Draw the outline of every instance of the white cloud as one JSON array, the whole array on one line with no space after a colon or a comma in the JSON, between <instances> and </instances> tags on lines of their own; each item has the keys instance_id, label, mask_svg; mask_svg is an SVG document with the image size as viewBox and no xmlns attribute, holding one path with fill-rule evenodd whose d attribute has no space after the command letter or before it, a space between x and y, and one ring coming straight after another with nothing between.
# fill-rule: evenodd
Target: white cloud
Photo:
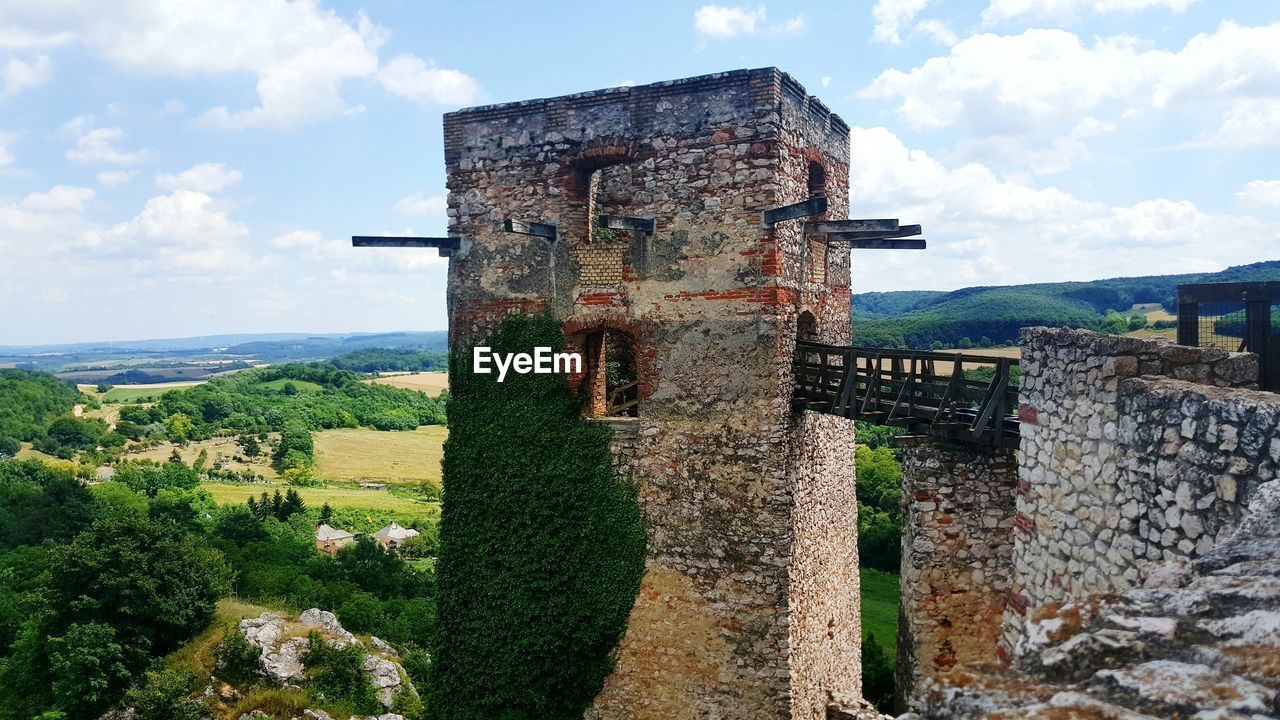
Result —
<instances>
[{"instance_id":1,"label":"white cloud","mask_svg":"<svg viewBox=\"0 0 1280 720\"><path fill-rule=\"evenodd\" d=\"M1064 22L1072 20L1084 13L1135 12L1159 6L1180 13L1197 0L991 0L990 5L981 13L984 24L990 25L1015 18L1029 16L1037 19Z\"/></svg>"},{"instance_id":2,"label":"white cloud","mask_svg":"<svg viewBox=\"0 0 1280 720\"><path fill-rule=\"evenodd\" d=\"M30 63L16 58L10 58L7 62L0 66L0 98L15 96L23 91L44 85L52 76L53 70L53 64L48 56L42 55Z\"/></svg>"},{"instance_id":3,"label":"white cloud","mask_svg":"<svg viewBox=\"0 0 1280 720\"><path fill-rule=\"evenodd\" d=\"M403 54L395 57L380 68L376 77L384 88L398 95L422 104L436 104L463 105L478 102L483 96L475 79L458 70L440 68L413 55Z\"/></svg>"},{"instance_id":4,"label":"white cloud","mask_svg":"<svg viewBox=\"0 0 1280 720\"><path fill-rule=\"evenodd\" d=\"M434 215L443 214L447 208L447 202L445 198L440 196L424 196L420 191L396 201L394 207L395 211L407 214L428 215Z\"/></svg>"},{"instance_id":5,"label":"white cloud","mask_svg":"<svg viewBox=\"0 0 1280 720\"><path fill-rule=\"evenodd\" d=\"M873 39L879 42L898 44L902 42L901 32L911 25L915 17L926 8L931 0L878 0L872 10L872 14L876 24L873 33Z\"/></svg>"},{"instance_id":6,"label":"white cloud","mask_svg":"<svg viewBox=\"0 0 1280 720\"><path fill-rule=\"evenodd\" d=\"M1280 99L1247 99L1237 101L1230 106L1219 127L1202 138L1186 143L1180 146L1194 148L1200 147L1237 149L1275 145L1280 145Z\"/></svg>"},{"instance_id":7,"label":"white cloud","mask_svg":"<svg viewBox=\"0 0 1280 720\"><path fill-rule=\"evenodd\" d=\"M286 128L359 110L348 106L340 92L347 79L375 79L379 68L378 50L388 33L360 13L351 21L313 0L189 0L185 2L76 3L39 0L0 3L0 47L33 48L80 44L119 66L139 73L191 77L221 74L248 74L256 79L257 106L246 108L214 107L199 116L203 123L226 128L267 127ZM437 69L446 93L459 93L460 79Z\"/></svg>"},{"instance_id":8,"label":"white cloud","mask_svg":"<svg viewBox=\"0 0 1280 720\"><path fill-rule=\"evenodd\" d=\"M978 135L1022 133L1051 123L1075 122L1109 101L1128 106L1131 112L1188 102L1200 107L1206 102L1280 96L1280 24L1248 28L1225 22L1215 32L1194 36L1179 52L1152 49L1127 36L1100 38L1087 45L1073 33L1052 29L1031 29L1017 35L978 34L957 43L946 56L933 57L910 71L886 70L859 94L863 97L896 101L897 114L914 129L933 129L961 124ZM1227 136L1240 133L1229 127Z\"/></svg>"},{"instance_id":9,"label":"white cloud","mask_svg":"<svg viewBox=\"0 0 1280 720\"><path fill-rule=\"evenodd\" d=\"M927 252L856 253L855 292L892 289L904 272L911 272L913 286L947 289L968 285L1088 279L1138 266L1151 273L1209 270L1270 257L1275 251L1267 226L1250 216L1206 213L1190 201L1157 197L1122 206L1084 200L1054 187L1039 187L1002 178L984 164L972 162L952 166L922 151L911 149L886 128L854 128L853 137L855 162L851 176L851 193L866 216L900 217L904 222L921 223L931 244Z\"/></svg>"},{"instance_id":10,"label":"white cloud","mask_svg":"<svg viewBox=\"0 0 1280 720\"><path fill-rule=\"evenodd\" d=\"M321 244L323 240L321 233L314 231L306 231L298 230L283 234L272 238L271 244L277 248L286 249L315 247Z\"/></svg>"},{"instance_id":11,"label":"white cloud","mask_svg":"<svg viewBox=\"0 0 1280 720\"><path fill-rule=\"evenodd\" d=\"M1255 209L1270 210L1280 209L1280 180L1255 180L1246 184L1243 189L1236 193L1236 198L1241 205Z\"/></svg>"},{"instance_id":12,"label":"white cloud","mask_svg":"<svg viewBox=\"0 0 1280 720\"><path fill-rule=\"evenodd\" d=\"M949 47L953 46L959 41L959 37L944 23L935 19L928 19L917 23L913 30L913 35L925 35L937 43Z\"/></svg>"},{"instance_id":13,"label":"white cloud","mask_svg":"<svg viewBox=\"0 0 1280 720\"><path fill-rule=\"evenodd\" d=\"M91 188L59 185L52 188L46 192L32 192L17 204L19 208L37 212L57 212L70 211L78 213L83 209L84 205L95 197L95 192Z\"/></svg>"},{"instance_id":14,"label":"white cloud","mask_svg":"<svg viewBox=\"0 0 1280 720\"><path fill-rule=\"evenodd\" d=\"M124 131L119 127L84 129L87 120L83 117L72 120L65 128L76 134L76 145L65 152L67 158L73 161L83 163L106 163L122 165L132 165L147 161L151 155L149 150L123 151L116 148L113 144L124 137Z\"/></svg>"},{"instance_id":15,"label":"white cloud","mask_svg":"<svg viewBox=\"0 0 1280 720\"><path fill-rule=\"evenodd\" d=\"M209 250L242 238L249 233L244 225L230 219L209 194L179 188L170 194L151 198L136 217L105 230L86 233L81 240L87 248L111 254L137 254L144 258L156 259L162 257L177 259L180 255L196 265L203 264L213 257L228 259L239 256L241 251L211 255Z\"/></svg>"},{"instance_id":16,"label":"white cloud","mask_svg":"<svg viewBox=\"0 0 1280 720\"><path fill-rule=\"evenodd\" d=\"M1067 134L1054 138L1048 146L1030 150L1022 141L1006 136L996 136L961 139L952 155L962 161L983 161L1000 165L1024 168L1034 175L1046 175L1064 172L1080 163L1092 160L1094 156L1087 143L1089 139L1114 131L1115 124L1088 116L1079 121Z\"/></svg>"},{"instance_id":17,"label":"white cloud","mask_svg":"<svg viewBox=\"0 0 1280 720\"><path fill-rule=\"evenodd\" d=\"M99 183L105 187L116 187L129 183L135 176L137 172L133 171L114 170L116 171L102 171L97 174L97 179Z\"/></svg>"},{"instance_id":18,"label":"white cloud","mask_svg":"<svg viewBox=\"0 0 1280 720\"><path fill-rule=\"evenodd\" d=\"M173 190L184 189L207 193L216 193L239 182L244 177L240 171L227 169L222 163L202 163L178 174L156 173L156 185L163 190Z\"/></svg>"},{"instance_id":19,"label":"white cloud","mask_svg":"<svg viewBox=\"0 0 1280 720\"><path fill-rule=\"evenodd\" d=\"M0 170L13 164L15 158L10 148L17 138L15 134L4 132L0 132Z\"/></svg>"},{"instance_id":20,"label":"white cloud","mask_svg":"<svg viewBox=\"0 0 1280 720\"><path fill-rule=\"evenodd\" d=\"M743 6L729 6L707 5L696 9L694 26L697 33L705 36L721 38L729 38L741 35L754 35L757 31L757 27L764 23L766 15L764 5L753 9Z\"/></svg>"},{"instance_id":21,"label":"white cloud","mask_svg":"<svg viewBox=\"0 0 1280 720\"><path fill-rule=\"evenodd\" d=\"M829 76L822 76L820 80L821 87L827 87L830 85L832 78Z\"/></svg>"},{"instance_id":22,"label":"white cloud","mask_svg":"<svg viewBox=\"0 0 1280 720\"><path fill-rule=\"evenodd\" d=\"M759 5L754 8L747 6L724 6L711 4L700 7L694 12L694 28L696 33L704 37L717 38L731 38L741 36L751 36L763 33L784 34L796 34L804 31L807 25L803 12L779 24L771 25L767 24L767 11L765 5Z\"/></svg>"}]
</instances>

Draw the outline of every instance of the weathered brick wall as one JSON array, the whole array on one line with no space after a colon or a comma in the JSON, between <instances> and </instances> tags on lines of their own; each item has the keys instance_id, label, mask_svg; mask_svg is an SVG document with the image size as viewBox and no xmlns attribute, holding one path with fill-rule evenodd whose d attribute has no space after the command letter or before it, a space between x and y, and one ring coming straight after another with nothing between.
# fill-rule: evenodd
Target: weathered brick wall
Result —
<instances>
[{"instance_id":1,"label":"weathered brick wall","mask_svg":"<svg viewBox=\"0 0 1280 720\"><path fill-rule=\"evenodd\" d=\"M900 703L910 708L919 708L924 678L938 679L958 665L996 660L1005 601L1010 586L1017 465L1012 452L926 442L906 447L903 454L903 521L901 590L897 672Z\"/></svg>"},{"instance_id":2,"label":"weathered brick wall","mask_svg":"<svg viewBox=\"0 0 1280 720\"><path fill-rule=\"evenodd\" d=\"M640 412L616 441L615 454L636 480L650 538L646 572L612 676L589 714L592 718L820 717L827 700L858 694L858 579L848 566L856 557L856 512L838 516L830 528L814 529L801 518L825 516L828 501L853 505L852 432L792 412L790 405L796 320L807 309L817 318L817 335L828 343L848 340L849 270L846 251L832 249L821 283L807 275L809 244L796 220L768 230L759 223L763 209L807 199L811 164L823 166L831 218L847 213L848 127L791 79L771 68L465 110L445 116L450 232L463 240L450 260L449 303L452 341L456 346L483 337L507 313L549 310L576 336L604 327L623 331L635 340ZM657 219L656 233L622 233L616 245L592 243L591 215L598 212ZM557 240L501 232L504 217L557 225ZM812 562L818 548L828 561Z\"/></svg>"},{"instance_id":3,"label":"weathered brick wall","mask_svg":"<svg viewBox=\"0 0 1280 720\"><path fill-rule=\"evenodd\" d=\"M1133 588L1151 563L1197 558L1210 550L1237 527L1253 491L1260 483L1275 478L1280 464L1280 431L1274 396L1233 386L1252 386L1257 376L1257 356L1075 331L1038 328L1022 331L1021 456L1013 583L1005 618L1004 647L1016 656L1023 651L1025 617L1043 605Z\"/></svg>"}]
</instances>

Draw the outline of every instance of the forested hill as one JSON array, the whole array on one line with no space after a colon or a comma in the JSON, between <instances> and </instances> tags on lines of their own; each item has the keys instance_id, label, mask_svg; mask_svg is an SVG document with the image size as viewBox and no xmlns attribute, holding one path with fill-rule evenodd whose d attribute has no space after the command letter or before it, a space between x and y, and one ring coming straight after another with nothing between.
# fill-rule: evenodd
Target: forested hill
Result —
<instances>
[{"instance_id":1,"label":"forested hill","mask_svg":"<svg viewBox=\"0 0 1280 720\"><path fill-rule=\"evenodd\" d=\"M1109 311L1124 313L1137 304L1160 303L1168 312L1176 312L1177 285L1191 283L1249 281L1280 281L1280 259L1229 268L1215 273L1126 277L1091 281L966 288L950 292L930 291L909 291L855 294L852 298L853 344L866 346L926 348L936 344L952 346L1013 343L1020 328L1039 325L1105 329Z\"/></svg>"}]
</instances>

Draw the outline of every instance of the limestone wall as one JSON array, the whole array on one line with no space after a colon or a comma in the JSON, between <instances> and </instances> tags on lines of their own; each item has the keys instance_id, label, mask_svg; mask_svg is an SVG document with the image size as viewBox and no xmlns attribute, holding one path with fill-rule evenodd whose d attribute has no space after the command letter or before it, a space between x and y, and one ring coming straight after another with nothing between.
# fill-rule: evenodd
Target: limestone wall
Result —
<instances>
[{"instance_id":1,"label":"limestone wall","mask_svg":"<svg viewBox=\"0 0 1280 720\"><path fill-rule=\"evenodd\" d=\"M943 446L927 442L906 447L903 454L903 523L900 622L898 642L898 681L900 698L907 707L919 707L922 679L942 676L961 664L995 660L1012 566L1014 510L1017 469L1013 453L973 447Z\"/></svg>"},{"instance_id":2,"label":"limestone wall","mask_svg":"<svg viewBox=\"0 0 1280 720\"><path fill-rule=\"evenodd\" d=\"M1257 380L1256 356L1067 330L1025 329L1022 335L1021 441L1013 583L1005 615L1004 647L1017 657L1025 648L1025 618L1041 606L1135 587L1151 563L1202 557L1237 527L1256 487L1276 476L1280 460L1280 406L1275 395L1245 389Z\"/></svg>"}]
</instances>

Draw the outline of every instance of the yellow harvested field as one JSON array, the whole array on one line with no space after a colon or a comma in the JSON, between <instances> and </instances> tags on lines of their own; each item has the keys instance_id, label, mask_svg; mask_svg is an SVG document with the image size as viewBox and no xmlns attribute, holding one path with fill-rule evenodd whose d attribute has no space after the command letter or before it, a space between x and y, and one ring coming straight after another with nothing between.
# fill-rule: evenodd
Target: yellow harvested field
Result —
<instances>
[{"instance_id":1,"label":"yellow harvested field","mask_svg":"<svg viewBox=\"0 0 1280 720\"><path fill-rule=\"evenodd\" d=\"M314 434L316 474L320 479L336 481L403 483L440 482L443 445L448 430L442 426L425 426L409 432L379 431L368 429L338 429L322 431Z\"/></svg>"},{"instance_id":2,"label":"yellow harvested field","mask_svg":"<svg viewBox=\"0 0 1280 720\"><path fill-rule=\"evenodd\" d=\"M327 503L336 508L385 511L420 517L436 517L439 512L439 503L409 499L384 490L371 490L348 486L307 488L275 483L215 483L207 482L201 484L201 488L209 492L218 504L237 504L245 502L249 497L259 497L264 490L270 495L278 490L283 493L290 489L297 490L308 507L318 508Z\"/></svg>"},{"instance_id":3,"label":"yellow harvested field","mask_svg":"<svg viewBox=\"0 0 1280 720\"><path fill-rule=\"evenodd\" d=\"M1160 303L1145 303L1143 304L1135 304L1124 314L1129 315L1140 314L1145 316L1149 322L1154 322L1163 320L1168 321L1173 321L1177 319L1176 315L1166 311Z\"/></svg>"},{"instance_id":4,"label":"yellow harvested field","mask_svg":"<svg viewBox=\"0 0 1280 720\"><path fill-rule=\"evenodd\" d=\"M415 390L435 395L448 388L448 372L422 372L420 373L386 373L381 377L369 380L368 382Z\"/></svg>"}]
</instances>

